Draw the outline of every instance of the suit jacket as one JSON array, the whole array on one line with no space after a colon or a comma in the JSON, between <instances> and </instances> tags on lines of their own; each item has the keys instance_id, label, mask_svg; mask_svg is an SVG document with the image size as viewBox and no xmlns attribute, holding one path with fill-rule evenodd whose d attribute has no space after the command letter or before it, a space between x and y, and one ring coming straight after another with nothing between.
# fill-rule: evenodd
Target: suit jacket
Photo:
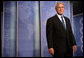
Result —
<instances>
[{"instance_id":1,"label":"suit jacket","mask_svg":"<svg viewBox=\"0 0 84 58\"><path fill-rule=\"evenodd\" d=\"M70 21L67 17L64 16L66 23L66 28L68 29L65 30L62 24L57 15L56 15L52 17L47 20L46 29L46 34L48 46L48 48L54 48L54 51L56 51L56 53L63 53L67 51L67 50L71 53L73 54L72 47L74 45L76 45L75 39L71 28Z\"/></svg>"}]
</instances>

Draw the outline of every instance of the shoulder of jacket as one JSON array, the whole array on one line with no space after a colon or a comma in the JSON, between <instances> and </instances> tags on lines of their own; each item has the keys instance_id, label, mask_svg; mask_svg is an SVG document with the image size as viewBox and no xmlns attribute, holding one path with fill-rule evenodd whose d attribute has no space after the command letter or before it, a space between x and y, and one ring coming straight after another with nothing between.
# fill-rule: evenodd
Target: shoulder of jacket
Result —
<instances>
[{"instance_id":1,"label":"shoulder of jacket","mask_svg":"<svg viewBox=\"0 0 84 58\"><path fill-rule=\"evenodd\" d=\"M55 15L53 16L49 18L48 17L48 21L53 21L53 20L55 17Z\"/></svg>"}]
</instances>

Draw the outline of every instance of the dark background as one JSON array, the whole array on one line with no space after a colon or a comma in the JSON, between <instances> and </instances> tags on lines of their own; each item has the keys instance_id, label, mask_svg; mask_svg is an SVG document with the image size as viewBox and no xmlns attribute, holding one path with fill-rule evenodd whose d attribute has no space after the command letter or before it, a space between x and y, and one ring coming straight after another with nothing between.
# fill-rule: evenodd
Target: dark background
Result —
<instances>
[{"instance_id":1,"label":"dark background","mask_svg":"<svg viewBox=\"0 0 84 58\"><path fill-rule=\"evenodd\" d=\"M83 13L83 1L71 1L69 2L73 3L73 15L80 14L78 13Z\"/></svg>"}]
</instances>

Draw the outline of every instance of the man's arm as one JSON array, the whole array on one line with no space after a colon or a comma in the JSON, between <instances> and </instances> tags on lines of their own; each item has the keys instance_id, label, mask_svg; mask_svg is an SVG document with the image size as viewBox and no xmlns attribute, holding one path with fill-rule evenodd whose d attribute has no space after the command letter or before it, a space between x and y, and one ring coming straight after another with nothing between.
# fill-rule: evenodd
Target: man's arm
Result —
<instances>
[{"instance_id":1,"label":"man's arm","mask_svg":"<svg viewBox=\"0 0 84 58\"><path fill-rule=\"evenodd\" d=\"M73 46L73 51L75 52L77 49L77 47L74 35L73 34L70 22L70 19L69 22L70 26L69 31L69 37L71 41L71 45Z\"/></svg>"},{"instance_id":2,"label":"man's arm","mask_svg":"<svg viewBox=\"0 0 84 58\"><path fill-rule=\"evenodd\" d=\"M72 43L72 47L74 45L76 45L75 37L74 37L71 26L70 21L69 19L69 37Z\"/></svg>"},{"instance_id":3,"label":"man's arm","mask_svg":"<svg viewBox=\"0 0 84 58\"><path fill-rule=\"evenodd\" d=\"M51 20L49 19L47 20L46 29L46 35L47 39L46 37L47 40L49 52L50 53L53 55L54 55L53 42L53 24Z\"/></svg>"}]
</instances>

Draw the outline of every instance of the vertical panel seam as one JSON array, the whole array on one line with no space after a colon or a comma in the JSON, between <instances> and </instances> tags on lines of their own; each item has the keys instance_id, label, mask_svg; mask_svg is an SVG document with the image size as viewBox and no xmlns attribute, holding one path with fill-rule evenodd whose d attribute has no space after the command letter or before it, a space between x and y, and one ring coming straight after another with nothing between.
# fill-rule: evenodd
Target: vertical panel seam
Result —
<instances>
[{"instance_id":1,"label":"vertical panel seam","mask_svg":"<svg viewBox=\"0 0 84 58\"><path fill-rule=\"evenodd\" d=\"M3 56L4 52L4 1L3 3L3 21L2 28L3 26L2 31L3 29L2 34L2 58L4 55Z\"/></svg>"},{"instance_id":2,"label":"vertical panel seam","mask_svg":"<svg viewBox=\"0 0 84 58\"><path fill-rule=\"evenodd\" d=\"M40 28L40 38L41 42L40 40L41 48L41 58L42 56L42 35L41 24L42 26L41 21L41 1L39 1L39 16L40 14L39 18Z\"/></svg>"},{"instance_id":3,"label":"vertical panel seam","mask_svg":"<svg viewBox=\"0 0 84 58\"><path fill-rule=\"evenodd\" d=\"M17 3L17 22L16 20L17 24L17 29L15 30L17 30L16 34L17 32L16 37L16 57L18 57L18 0Z\"/></svg>"}]
</instances>

